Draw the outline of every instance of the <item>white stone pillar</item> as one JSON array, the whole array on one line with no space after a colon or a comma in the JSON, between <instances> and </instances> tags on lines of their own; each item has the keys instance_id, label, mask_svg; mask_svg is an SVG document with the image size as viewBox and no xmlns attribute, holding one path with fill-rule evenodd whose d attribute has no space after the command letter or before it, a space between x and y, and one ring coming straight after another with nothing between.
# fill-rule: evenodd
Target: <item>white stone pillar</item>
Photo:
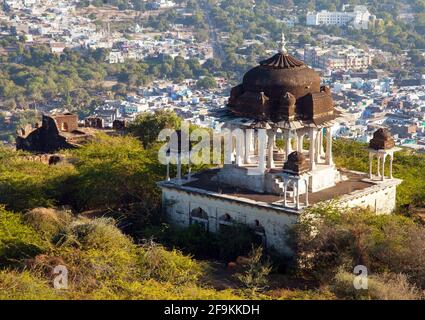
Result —
<instances>
[{"instance_id":1,"label":"white stone pillar","mask_svg":"<svg viewBox=\"0 0 425 320\"><path fill-rule=\"evenodd\" d=\"M236 161L235 161L237 166L241 166L243 165L244 155L244 141L242 141L242 139L238 137L237 139L236 137L236 148L235 146L236 152Z\"/></svg>"},{"instance_id":2,"label":"white stone pillar","mask_svg":"<svg viewBox=\"0 0 425 320\"><path fill-rule=\"evenodd\" d=\"M258 131L256 134L254 131L254 135L253 139L254 138L253 142L254 150L255 155L258 155Z\"/></svg>"},{"instance_id":3,"label":"white stone pillar","mask_svg":"<svg viewBox=\"0 0 425 320\"><path fill-rule=\"evenodd\" d=\"M308 206L309 206L309 202L308 193L309 189L308 191L309 187L308 182L308 178L309 177L305 178L305 185L306 189L305 198L306 196L305 205Z\"/></svg>"},{"instance_id":4,"label":"white stone pillar","mask_svg":"<svg viewBox=\"0 0 425 320\"><path fill-rule=\"evenodd\" d=\"M386 156L384 153L382 161L382 181L386 180L385 179L385 166Z\"/></svg>"},{"instance_id":5,"label":"white stone pillar","mask_svg":"<svg viewBox=\"0 0 425 320\"><path fill-rule=\"evenodd\" d=\"M178 183L181 183L181 172L182 174L181 165L181 154L179 154L181 153L177 154L177 177Z\"/></svg>"},{"instance_id":6,"label":"white stone pillar","mask_svg":"<svg viewBox=\"0 0 425 320\"><path fill-rule=\"evenodd\" d=\"M320 129L317 133L317 135L315 141L315 160L317 164L320 162L320 140L321 132Z\"/></svg>"},{"instance_id":7,"label":"white stone pillar","mask_svg":"<svg viewBox=\"0 0 425 320\"><path fill-rule=\"evenodd\" d=\"M251 156L251 150L253 135L253 129L248 129L246 130L245 131L245 163L247 164L251 163L251 159L250 154Z\"/></svg>"},{"instance_id":8,"label":"white stone pillar","mask_svg":"<svg viewBox=\"0 0 425 320\"><path fill-rule=\"evenodd\" d=\"M300 208L300 181L301 180L297 179L296 184L296 193L295 206L297 210ZM295 186L295 183L294 184Z\"/></svg>"},{"instance_id":9,"label":"white stone pillar","mask_svg":"<svg viewBox=\"0 0 425 320\"><path fill-rule=\"evenodd\" d=\"M233 138L230 130L227 129L223 135L224 141L224 163L225 165L229 165L232 164L232 159L233 145L232 147L233 142Z\"/></svg>"},{"instance_id":10,"label":"white stone pillar","mask_svg":"<svg viewBox=\"0 0 425 320\"><path fill-rule=\"evenodd\" d=\"M287 159L289 155L292 151L291 138L291 134L289 130L285 130L285 147L286 159Z\"/></svg>"},{"instance_id":11,"label":"white stone pillar","mask_svg":"<svg viewBox=\"0 0 425 320\"><path fill-rule=\"evenodd\" d=\"M319 145L320 147L319 156L322 157L326 155L324 150L323 141L323 128L319 130L320 136L319 134L320 140Z\"/></svg>"},{"instance_id":12,"label":"white stone pillar","mask_svg":"<svg viewBox=\"0 0 425 320\"><path fill-rule=\"evenodd\" d=\"M315 168L315 145L316 133L316 129L314 128L310 128L309 135L310 142L309 151L310 166L310 170L314 170Z\"/></svg>"},{"instance_id":13,"label":"white stone pillar","mask_svg":"<svg viewBox=\"0 0 425 320\"><path fill-rule=\"evenodd\" d=\"M265 153L266 145L266 134L265 129L260 129L258 132L258 161L259 169L261 173L264 173L265 169L265 163L266 151Z\"/></svg>"},{"instance_id":14,"label":"white stone pillar","mask_svg":"<svg viewBox=\"0 0 425 320\"><path fill-rule=\"evenodd\" d=\"M170 181L170 166L169 159L167 160L166 171L166 181Z\"/></svg>"},{"instance_id":15,"label":"white stone pillar","mask_svg":"<svg viewBox=\"0 0 425 320\"><path fill-rule=\"evenodd\" d=\"M268 133L268 149L267 164L267 168L270 169L274 167L274 163L273 154L275 138L276 133L275 133L274 129L270 129Z\"/></svg>"},{"instance_id":16,"label":"white stone pillar","mask_svg":"<svg viewBox=\"0 0 425 320\"><path fill-rule=\"evenodd\" d=\"M284 205L286 208L287 204L287 190L288 182L286 178L284 178Z\"/></svg>"},{"instance_id":17,"label":"white stone pillar","mask_svg":"<svg viewBox=\"0 0 425 320\"><path fill-rule=\"evenodd\" d=\"M188 165L188 170L187 179L190 183L191 177L191 167L190 152L189 154Z\"/></svg>"},{"instance_id":18,"label":"white stone pillar","mask_svg":"<svg viewBox=\"0 0 425 320\"><path fill-rule=\"evenodd\" d=\"M332 154L332 136L331 127L327 127L326 130L326 165L333 165Z\"/></svg>"},{"instance_id":19,"label":"white stone pillar","mask_svg":"<svg viewBox=\"0 0 425 320\"><path fill-rule=\"evenodd\" d=\"M305 134L298 134L297 137L298 141L297 142L297 150L298 152L302 152L303 151L304 135Z\"/></svg>"}]
</instances>

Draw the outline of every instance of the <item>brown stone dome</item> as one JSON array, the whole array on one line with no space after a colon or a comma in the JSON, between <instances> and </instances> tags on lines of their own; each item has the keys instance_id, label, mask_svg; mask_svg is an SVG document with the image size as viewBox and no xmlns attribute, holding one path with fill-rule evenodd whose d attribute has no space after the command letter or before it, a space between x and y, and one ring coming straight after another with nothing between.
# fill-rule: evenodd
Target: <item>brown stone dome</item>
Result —
<instances>
[{"instance_id":1,"label":"brown stone dome","mask_svg":"<svg viewBox=\"0 0 425 320\"><path fill-rule=\"evenodd\" d=\"M307 161L305 156L300 152L294 151L288 155L287 161L285 162L283 167L283 171L286 172L294 174L301 174L308 171L309 169L309 165Z\"/></svg>"},{"instance_id":2,"label":"brown stone dome","mask_svg":"<svg viewBox=\"0 0 425 320\"><path fill-rule=\"evenodd\" d=\"M243 78L242 84L232 88L229 103L230 111L236 115L261 120L270 120L274 121L311 120L324 116L328 119L332 117L334 109L333 102L329 88L320 86L321 81L320 76L303 62L283 51L281 51L270 58L260 62L260 64L247 72Z\"/></svg>"},{"instance_id":3,"label":"brown stone dome","mask_svg":"<svg viewBox=\"0 0 425 320\"><path fill-rule=\"evenodd\" d=\"M276 100L280 99L282 93L289 92L298 99L309 93L320 91L320 76L313 70L300 61L287 54L279 53L269 59L262 61L259 66L255 67L247 72L243 78L242 87L244 91L262 92L271 99Z\"/></svg>"},{"instance_id":4,"label":"brown stone dome","mask_svg":"<svg viewBox=\"0 0 425 320\"><path fill-rule=\"evenodd\" d=\"M370 141L369 146L371 148L376 150L385 149L390 149L394 147L395 146L395 142L390 132L387 128L380 128L374 132L373 137Z\"/></svg>"}]
</instances>

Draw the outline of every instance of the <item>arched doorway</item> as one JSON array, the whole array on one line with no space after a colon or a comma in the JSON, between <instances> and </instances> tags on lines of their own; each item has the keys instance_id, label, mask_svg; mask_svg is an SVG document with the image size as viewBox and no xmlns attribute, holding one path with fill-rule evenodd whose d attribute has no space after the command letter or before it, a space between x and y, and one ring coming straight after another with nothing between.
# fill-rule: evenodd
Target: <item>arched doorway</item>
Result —
<instances>
[{"instance_id":1,"label":"arched doorway","mask_svg":"<svg viewBox=\"0 0 425 320\"><path fill-rule=\"evenodd\" d=\"M190 212L190 225L195 224L200 226L206 231L210 230L209 229L209 219L208 215L206 211L199 207L194 209Z\"/></svg>"},{"instance_id":2,"label":"arched doorway","mask_svg":"<svg viewBox=\"0 0 425 320\"><path fill-rule=\"evenodd\" d=\"M255 236L255 242L264 246L265 247L267 246L265 230L264 226L261 224L259 220L255 220L253 226L253 228Z\"/></svg>"},{"instance_id":3,"label":"arched doorway","mask_svg":"<svg viewBox=\"0 0 425 320\"><path fill-rule=\"evenodd\" d=\"M226 213L220 217L219 220L219 230L221 231L225 231L231 229L234 225L234 221L232 217L227 213Z\"/></svg>"},{"instance_id":4,"label":"arched doorway","mask_svg":"<svg viewBox=\"0 0 425 320\"><path fill-rule=\"evenodd\" d=\"M66 122L62 122L61 125L61 131L66 132L68 132L68 123Z\"/></svg>"}]
</instances>

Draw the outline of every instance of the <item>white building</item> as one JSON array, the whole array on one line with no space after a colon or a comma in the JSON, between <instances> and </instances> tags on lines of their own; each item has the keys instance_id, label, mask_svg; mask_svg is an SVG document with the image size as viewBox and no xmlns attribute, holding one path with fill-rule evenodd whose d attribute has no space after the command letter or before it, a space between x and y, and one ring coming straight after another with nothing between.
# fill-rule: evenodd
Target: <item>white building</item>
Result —
<instances>
[{"instance_id":1,"label":"white building","mask_svg":"<svg viewBox=\"0 0 425 320\"><path fill-rule=\"evenodd\" d=\"M370 144L370 173L357 172L338 169L333 161L332 150L333 127L341 114L335 109L330 90L320 85L321 78L302 62L289 55L283 45L281 51L246 73L243 83L232 89L228 107L221 110L221 119L224 123L223 128L237 131L221 131L224 138L224 166L192 175L182 176L182 163L191 155L182 142L189 144L189 133L184 130L178 135L181 148L172 147L168 155L167 180L157 183L162 190L163 209L171 222L181 226L199 224L212 233L223 230L236 223L241 223L250 226L267 247L272 247L282 253L290 254L286 241L287 230L302 216L306 208L323 202L336 200L341 207L368 207L376 213L391 213L395 207L396 187L401 181L392 177L392 165L394 142L388 132L380 130ZM173 158L177 164L177 177L170 179L169 168ZM279 150L276 145L277 139L284 139L284 148ZM378 159L378 168L373 172L373 157ZM384 172L386 159L390 162L390 172ZM309 148L305 149L304 140L309 140Z\"/></svg>"},{"instance_id":2,"label":"white building","mask_svg":"<svg viewBox=\"0 0 425 320\"><path fill-rule=\"evenodd\" d=\"M372 17L366 6L355 6L353 12L339 11L335 11L331 12L326 10L322 10L318 12L308 12L306 18L306 24L314 26L321 25L330 25L343 26L351 23L355 29L368 29L369 22Z\"/></svg>"},{"instance_id":3,"label":"white building","mask_svg":"<svg viewBox=\"0 0 425 320\"><path fill-rule=\"evenodd\" d=\"M320 69L333 71L338 70L356 70L367 69L372 64L373 54L367 51L355 47L351 45L336 45L325 48L307 45L304 49L304 59L306 63Z\"/></svg>"},{"instance_id":4,"label":"white building","mask_svg":"<svg viewBox=\"0 0 425 320\"><path fill-rule=\"evenodd\" d=\"M119 51L113 51L109 53L108 60L110 64L123 63L124 63L125 59L123 53Z\"/></svg>"}]
</instances>

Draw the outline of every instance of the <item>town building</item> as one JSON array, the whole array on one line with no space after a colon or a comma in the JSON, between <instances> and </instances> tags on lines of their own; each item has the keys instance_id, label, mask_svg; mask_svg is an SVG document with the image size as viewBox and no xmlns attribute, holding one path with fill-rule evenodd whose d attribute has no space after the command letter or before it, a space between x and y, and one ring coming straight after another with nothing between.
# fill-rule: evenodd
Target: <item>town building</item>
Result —
<instances>
[{"instance_id":1,"label":"town building","mask_svg":"<svg viewBox=\"0 0 425 320\"><path fill-rule=\"evenodd\" d=\"M372 17L366 6L357 5L352 12L342 11L332 11L322 10L318 12L308 12L306 18L306 24L311 26L326 25L344 26L350 24L356 29L368 29L369 22Z\"/></svg>"},{"instance_id":2,"label":"town building","mask_svg":"<svg viewBox=\"0 0 425 320\"><path fill-rule=\"evenodd\" d=\"M370 173L344 170L335 166L332 153L333 129L342 115L335 109L330 89L321 85L321 77L304 63L287 53L282 38L282 46L279 52L245 74L242 83L232 89L227 107L220 110L218 115L223 123L224 153L224 166L192 174L182 175L182 159L190 157L190 149L170 147L166 180L158 183L162 191L163 208L170 222L183 227L197 223L210 232L226 231L229 226L239 223L249 226L261 237L264 244L283 254L291 254L286 242L287 230L298 221L307 208L322 202L334 201L342 207L365 207L377 213L391 213L395 207L396 187L401 181L392 177L392 169L385 175L385 161L389 155L391 168L395 149L393 140L387 129L377 131L370 145ZM169 167L174 156L177 167L177 177L171 179ZM189 135L182 130L178 135L180 143ZM283 140L283 147L277 147L277 140ZM379 158L378 170L372 170L376 162Z\"/></svg>"},{"instance_id":3,"label":"town building","mask_svg":"<svg viewBox=\"0 0 425 320\"><path fill-rule=\"evenodd\" d=\"M373 54L350 45L336 45L323 48L316 46L311 46L307 45L304 49L304 61L313 67L328 71L347 70L358 70L367 69L372 64Z\"/></svg>"}]
</instances>

